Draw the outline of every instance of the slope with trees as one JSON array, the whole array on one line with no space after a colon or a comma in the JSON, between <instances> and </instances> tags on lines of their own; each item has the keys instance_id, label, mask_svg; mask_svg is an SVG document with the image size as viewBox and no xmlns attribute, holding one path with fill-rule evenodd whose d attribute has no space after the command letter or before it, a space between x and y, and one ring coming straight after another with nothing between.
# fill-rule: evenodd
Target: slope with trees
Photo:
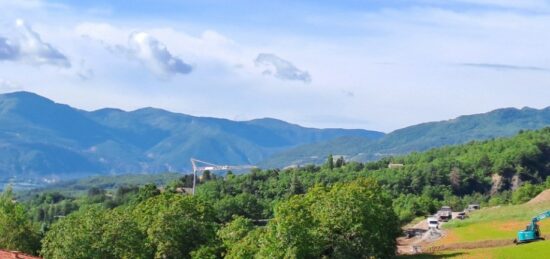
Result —
<instances>
[{"instance_id":1,"label":"slope with trees","mask_svg":"<svg viewBox=\"0 0 550 259\"><path fill-rule=\"evenodd\" d=\"M333 258L370 256L376 258L386 258L395 254L395 241L400 226L418 216L428 215L445 203L458 210L474 201L483 206L524 202L550 185L550 127L536 131L524 131L514 137L483 141L435 149L425 152L390 158L368 163L347 162L340 157L329 156L322 166L311 165L283 170L252 170L249 174L237 175L229 173L224 177L204 177L198 183L197 195L193 196L180 193L180 188L189 184L186 177L170 183L160 190L154 183L139 187L119 186L116 191L106 191L97 187L91 188L85 196L73 197L52 193L39 194L28 201L14 202L11 192L6 191L0 204L0 230L14 238L0 239L0 248L21 250L30 253L40 253L46 258L92 258L97 256L111 258L284 258L324 257ZM388 168L388 163L401 163L402 167Z\"/></svg>"}]
</instances>

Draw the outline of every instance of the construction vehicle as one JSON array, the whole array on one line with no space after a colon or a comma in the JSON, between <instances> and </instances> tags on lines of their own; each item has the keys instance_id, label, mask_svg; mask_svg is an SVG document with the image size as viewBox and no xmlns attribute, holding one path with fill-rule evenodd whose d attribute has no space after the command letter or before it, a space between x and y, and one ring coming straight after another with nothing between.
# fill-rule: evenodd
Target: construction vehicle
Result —
<instances>
[{"instance_id":1,"label":"construction vehicle","mask_svg":"<svg viewBox=\"0 0 550 259\"><path fill-rule=\"evenodd\" d=\"M458 219L463 220L467 218L468 216L466 212L467 211L461 211L463 212L459 212L457 213L455 218Z\"/></svg>"},{"instance_id":2,"label":"construction vehicle","mask_svg":"<svg viewBox=\"0 0 550 259\"><path fill-rule=\"evenodd\" d=\"M527 225L526 229L518 232L517 237L518 238L513 241L517 244L526 243L534 241L543 240L540 233L539 227L537 223L538 222L546 218L550 217L550 210L545 212L544 212L533 218L530 225Z\"/></svg>"},{"instance_id":3,"label":"construction vehicle","mask_svg":"<svg viewBox=\"0 0 550 259\"><path fill-rule=\"evenodd\" d=\"M439 227L439 221L436 219L438 218L430 217L428 219L427 217L428 228L434 228L438 229Z\"/></svg>"},{"instance_id":4,"label":"construction vehicle","mask_svg":"<svg viewBox=\"0 0 550 259\"><path fill-rule=\"evenodd\" d=\"M444 206L437 212L436 216L437 215L439 221L444 221L444 222L448 221L452 219L452 209L448 206Z\"/></svg>"}]
</instances>

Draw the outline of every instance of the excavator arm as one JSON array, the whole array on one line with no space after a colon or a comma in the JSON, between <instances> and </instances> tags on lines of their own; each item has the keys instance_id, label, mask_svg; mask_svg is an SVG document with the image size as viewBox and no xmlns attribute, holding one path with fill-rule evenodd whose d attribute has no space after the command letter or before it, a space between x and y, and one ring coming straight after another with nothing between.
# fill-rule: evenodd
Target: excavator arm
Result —
<instances>
[{"instance_id":1,"label":"excavator arm","mask_svg":"<svg viewBox=\"0 0 550 259\"><path fill-rule=\"evenodd\" d=\"M550 217L550 210L545 212L544 212L533 218L533 222L537 222Z\"/></svg>"},{"instance_id":2,"label":"excavator arm","mask_svg":"<svg viewBox=\"0 0 550 259\"><path fill-rule=\"evenodd\" d=\"M538 228L537 222L550 217L550 211L547 211L540 214L533 218L530 225L528 225L526 229L518 232L518 236L516 240L517 243L524 243L538 240L542 239L540 235L539 226Z\"/></svg>"}]
</instances>

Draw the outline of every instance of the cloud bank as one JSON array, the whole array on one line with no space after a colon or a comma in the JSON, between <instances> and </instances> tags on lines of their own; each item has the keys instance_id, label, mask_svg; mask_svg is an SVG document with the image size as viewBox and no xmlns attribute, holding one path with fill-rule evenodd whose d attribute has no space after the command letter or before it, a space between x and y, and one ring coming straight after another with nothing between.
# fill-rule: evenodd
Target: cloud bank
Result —
<instances>
[{"instance_id":1,"label":"cloud bank","mask_svg":"<svg viewBox=\"0 0 550 259\"><path fill-rule=\"evenodd\" d=\"M71 66L71 65L67 57L54 47L42 40L39 34L32 30L33 29L22 20L18 19L16 22L16 28L18 33L18 37L11 39L0 37L0 60L13 61L22 61L34 65L49 65L67 68Z\"/></svg>"},{"instance_id":2,"label":"cloud bank","mask_svg":"<svg viewBox=\"0 0 550 259\"><path fill-rule=\"evenodd\" d=\"M513 70L534 71L549 71L549 69L541 67L533 66L527 66L513 65L505 64L483 63L462 63L460 66L481 68L499 70Z\"/></svg>"},{"instance_id":3,"label":"cloud bank","mask_svg":"<svg viewBox=\"0 0 550 259\"><path fill-rule=\"evenodd\" d=\"M290 62L279 57L273 54L265 53L260 53L254 61L256 66L266 68L263 72L264 75L273 75L277 78L285 80L301 81L305 83L310 83L312 79L308 71L301 70L296 67Z\"/></svg>"}]
</instances>

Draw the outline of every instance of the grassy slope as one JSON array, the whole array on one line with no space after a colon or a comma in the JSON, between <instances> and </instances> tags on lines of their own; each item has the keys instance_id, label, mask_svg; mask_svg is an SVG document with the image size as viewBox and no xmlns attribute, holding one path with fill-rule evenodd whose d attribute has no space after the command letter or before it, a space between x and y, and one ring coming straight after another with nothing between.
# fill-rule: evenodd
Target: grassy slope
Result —
<instances>
[{"instance_id":1,"label":"grassy slope","mask_svg":"<svg viewBox=\"0 0 550 259\"><path fill-rule=\"evenodd\" d=\"M462 221L452 221L444 226L448 231L448 235L434 244L435 245L468 242L472 242L484 240L493 240L514 239L517 232L522 229L530 222L531 218L546 210L550 210L550 201L542 203L529 205L525 204L513 206L504 206L485 209L472 213L469 219ZM435 255L428 255L408 256L403 258L546 258L550 253L550 241L544 241L514 246L480 249L448 251L442 252ZM541 230L542 234L550 234L550 220L540 222Z\"/></svg>"},{"instance_id":2,"label":"grassy slope","mask_svg":"<svg viewBox=\"0 0 550 259\"><path fill-rule=\"evenodd\" d=\"M537 204L525 204L514 206L504 206L486 209L472 213L469 219L462 221L453 221L445 226L449 231L455 237L457 242L463 242L500 239L511 239L515 238L516 233L527 225L533 217L544 211L550 210L550 201ZM542 233L550 233L550 221L547 220L540 223Z\"/></svg>"}]
</instances>

